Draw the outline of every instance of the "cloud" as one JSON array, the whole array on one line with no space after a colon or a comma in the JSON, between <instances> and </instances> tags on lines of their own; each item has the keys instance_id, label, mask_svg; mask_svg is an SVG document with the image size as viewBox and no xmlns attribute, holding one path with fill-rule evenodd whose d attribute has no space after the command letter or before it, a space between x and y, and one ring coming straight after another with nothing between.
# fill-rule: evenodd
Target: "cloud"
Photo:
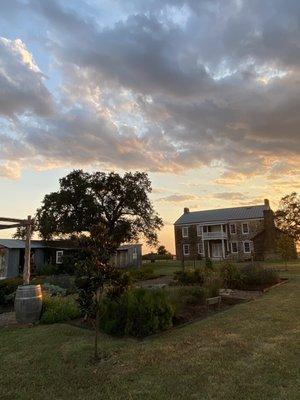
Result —
<instances>
[{"instance_id":1,"label":"cloud","mask_svg":"<svg viewBox=\"0 0 300 400\"><path fill-rule=\"evenodd\" d=\"M14 179L13 180L20 178L21 173L19 164L14 162L7 162L6 164L0 163L0 178Z\"/></svg>"},{"instance_id":2,"label":"cloud","mask_svg":"<svg viewBox=\"0 0 300 400\"><path fill-rule=\"evenodd\" d=\"M0 114L9 117L13 117L18 114L26 112L32 112L41 116L45 116L51 113L53 107L52 98L49 92L43 83L44 77L35 62L31 54L27 49L25 45L20 39L12 40L0 37Z\"/></svg>"},{"instance_id":3,"label":"cloud","mask_svg":"<svg viewBox=\"0 0 300 400\"><path fill-rule=\"evenodd\" d=\"M193 200L197 200L198 198L198 196L185 194L187 195L179 194L175 194L163 197L162 197L157 200L159 202L167 202L178 203L187 202Z\"/></svg>"},{"instance_id":4,"label":"cloud","mask_svg":"<svg viewBox=\"0 0 300 400\"><path fill-rule=\"evenodd\" d=\"M39 42L51 59L51 67L56 68L61 80L51 95L44 85L45 79L23 42L5 39L2 43L4 66L0 71L0 91L3 83L9 96L5 102L0 95L0 112L7 117L30 112L32 117L20 119L16 124L14 133L4 132L29 151L31 164L37 166L74 165L95 165L109 168L144 169L149 171L179 173L204 166L217 167L223 171L216 182L231 186L256 175L274 180L280 175L297 176L300 165L299 157L300 97L299 2L274 0L244 2L232 0L225 3L221 1L172 0L143 2L131 1L117 1L112 8L103 10L112 17L103 20L96 4L93 11L85 4L74 3L66 4L61 1L42 2L31 0L25 7L39 22L45 32ZM18 149L7 145L0 147L0 157L17 154L21 164L26 162ZM13 74L7 65L13 65Z\"/></svg>"},{"instance_id":5,"label":"cloud","mask_svg":"<svg viewBox=\"0 0 300 400\"><path fill-rule=\"evenodd\" d=\"M215 197L217 199L226 200L224 201L233 200L243 200L247 199L247 197L244 193L238 192L219 192L221 193L216 193L212 196Z\"/></svg>"}]
</instances>

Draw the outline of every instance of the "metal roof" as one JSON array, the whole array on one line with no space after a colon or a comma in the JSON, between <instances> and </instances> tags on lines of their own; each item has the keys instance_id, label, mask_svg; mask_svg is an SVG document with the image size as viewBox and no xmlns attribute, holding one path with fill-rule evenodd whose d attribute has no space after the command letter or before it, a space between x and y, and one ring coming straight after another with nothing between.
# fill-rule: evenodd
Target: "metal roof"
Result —
<instances>
[{"instance_id":1,"label":"metal roof","mask_svg":"<svg viewBox=\"0 0 300 400\"><path fill-rule=\"evenodd\" d=\"M199 223L220 222L224 223L228 221L254 219L258 219L263 218L263 212L269 208L265 205L258 205L254 206L250 206L230 208L219 209L190 212L184 213L173 225L184 224Z\"/></svg>"},{"instance_id":2,"label":"metal roof","mask_svg":"<svg viewBox=\"0 0 300 400\"><path fill-rule=\"evenodd\" d=\"M24 240L10 239L0 239L0 246L2 246L11 249L25 249L25 242ZM31 241L31 248L43 248L46 246L40 241L33 241L35 240Z\"/></svg>"}]
</instances>

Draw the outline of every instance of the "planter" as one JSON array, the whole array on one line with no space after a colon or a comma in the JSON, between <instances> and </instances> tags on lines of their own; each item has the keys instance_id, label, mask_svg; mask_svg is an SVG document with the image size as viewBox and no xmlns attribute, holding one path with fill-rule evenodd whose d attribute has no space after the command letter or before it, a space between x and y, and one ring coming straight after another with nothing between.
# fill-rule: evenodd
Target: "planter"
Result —
<instances>
[{"instance_id":1,"label":"planter","mask_svg":"<svg viewBox=\"0 0 300 400\"><path fill-rule=\"evenodd\" d=\"M17 288L15 299L15 309L16 319L18 323L23 324L30 324L37 323L39 320L42 308L42 296L41 285L24 285Z\"/></svg>"}]
</instances>

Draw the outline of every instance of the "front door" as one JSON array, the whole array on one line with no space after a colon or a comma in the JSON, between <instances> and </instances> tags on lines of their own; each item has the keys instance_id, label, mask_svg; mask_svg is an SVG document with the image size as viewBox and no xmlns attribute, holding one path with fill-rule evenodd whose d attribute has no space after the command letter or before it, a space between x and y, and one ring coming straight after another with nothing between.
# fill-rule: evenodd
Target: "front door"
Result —
<instances>
[{"instance_id":1,"label":"front door","mask_svg":"<svg viewBox=\"0 0 300 400\"><path fill-rule=\"evenodd\" d=\"M212 258L219 259L223 258L222 257L222 243L212 243Z\"/></svg>"}]
</instances>

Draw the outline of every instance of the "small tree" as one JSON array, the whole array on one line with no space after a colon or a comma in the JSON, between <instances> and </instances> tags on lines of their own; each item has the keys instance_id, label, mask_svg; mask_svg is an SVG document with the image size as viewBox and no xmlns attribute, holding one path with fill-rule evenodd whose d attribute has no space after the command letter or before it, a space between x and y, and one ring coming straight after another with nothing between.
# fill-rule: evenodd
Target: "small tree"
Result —
<instances>
[{"instance_id":1,"label":"small tree","mask_svg":"<svg viewBox=\"0 0 300 400\"><path fill-rule=\"evenodd\" d=\"M286 234L282 234L277 240L277 250L279 254L285 263L285 267L287 271L287 262L292 259L295 258L295 247L293 238Z\"/></svg>"},{"instance_id":2,"label":"small tree","mask_svg":"<svg viewBox=\"0 0 300 400\"><path fill-rule=\"evenodd\" d=\"M157 254L160 255L167 255L168 253L168 252L165 246L163 245L159 245L161 246L158 246L157 250Z\"/></svg>"}]
</instances>

